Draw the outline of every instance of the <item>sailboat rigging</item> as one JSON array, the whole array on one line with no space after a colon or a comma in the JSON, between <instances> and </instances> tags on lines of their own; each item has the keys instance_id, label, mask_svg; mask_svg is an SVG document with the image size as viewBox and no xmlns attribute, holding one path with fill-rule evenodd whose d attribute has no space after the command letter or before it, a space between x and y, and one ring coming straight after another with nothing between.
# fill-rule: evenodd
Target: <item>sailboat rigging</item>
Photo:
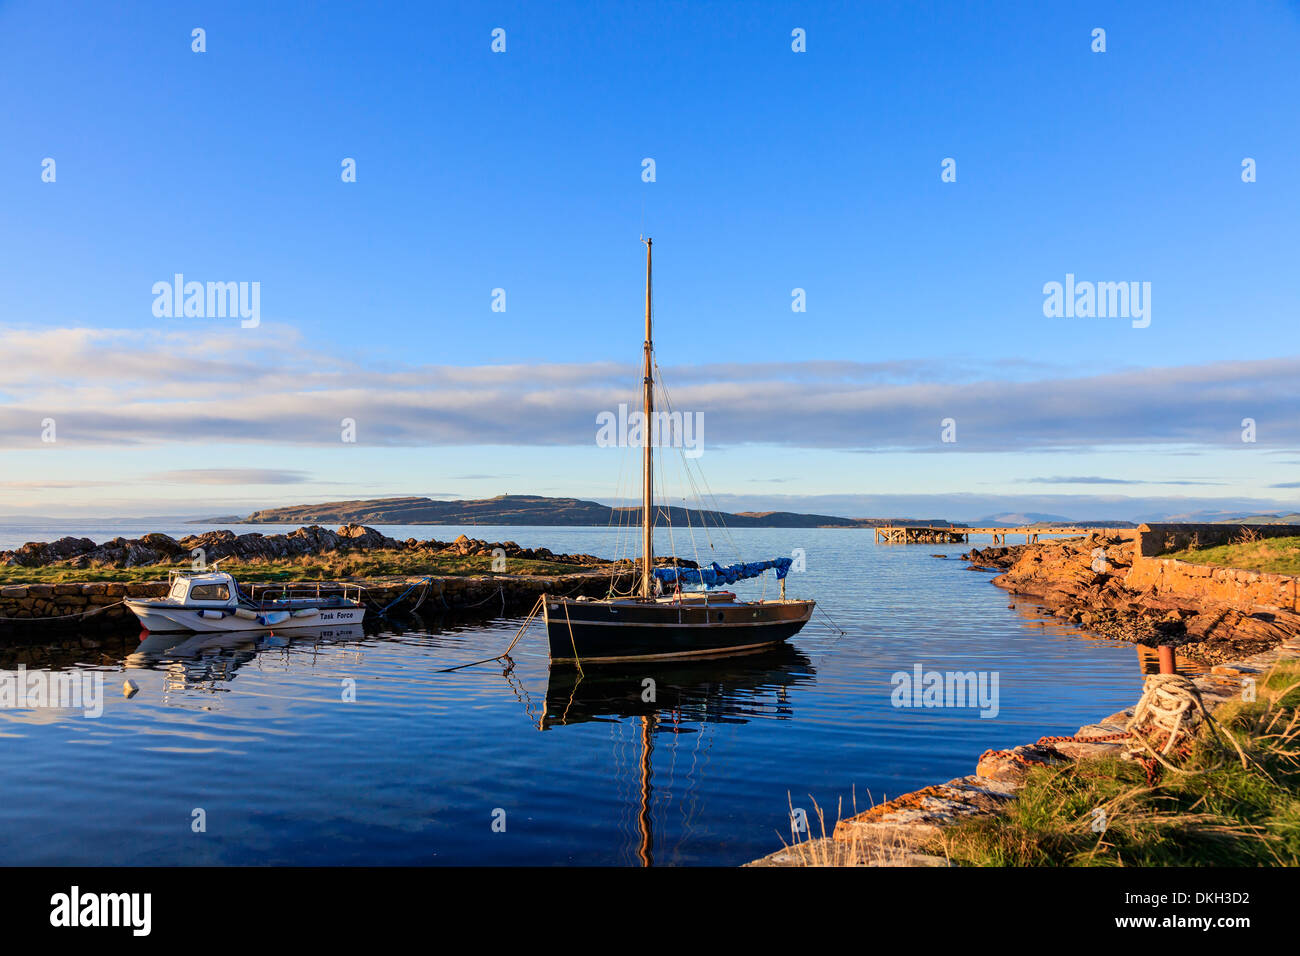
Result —
<instances>
[{"instance_id":1,"label":"sailboat rigging","mask_svg":"<svg viewBox=\"0 0 1300 956\"><path fill-rule=\"evenodd\" d=\"M686 569L675 560L669 567L656 567L654 547L654 509L653 446L655 364L652 329L652 238L643 238L646 249L645 315L642 372L643 433L640 574L635 594L598 599L543 596L542 603L552 661L670 659L755 651L787 641L809 621L816 604L811 600L786 599L785 578L793 562L787 556L765 561ZM731 591L709 592L708 588L758 576L773 569L780 584L779 600L740 601ZM700 591L683 591L682 585L700 586ZM661 594L667 584L674 587L670 596Z\"/></svg>"}]
</instances>

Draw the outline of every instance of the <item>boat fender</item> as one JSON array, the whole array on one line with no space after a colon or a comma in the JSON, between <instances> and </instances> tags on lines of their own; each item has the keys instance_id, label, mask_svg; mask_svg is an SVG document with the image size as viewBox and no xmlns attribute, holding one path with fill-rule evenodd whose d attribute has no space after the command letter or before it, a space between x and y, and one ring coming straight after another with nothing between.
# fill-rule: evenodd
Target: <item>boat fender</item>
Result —
<instances>
[{"instance_id":1,"label":"boat fender","mask_svg":"<svg viewBox=\"0 0 1300 956\"><path fill-rule=\"evenodd\" d=\"M248 609L240 608L235 611L235 616L247 620L255 620L259 617L256 613Z\"/></svg>"},{"instance_id":2,"label":"boat fender","mask_svg":"<svg viewBox=\"0 0 1300 956\"><path fill-rule=\"evenodd\" d=\"M289 618L290 613L286 611L273 611L257 616L258 623L266 626L278 624Z\"/></svg>"},{"instance_id":3,"label":"boat fender","mask_svg":"<svg viewBox=\"0 0 1300 956\"><path fill-rule=\"evenodd\" d=\"M292 613L292 617L297 618L309 617L319 613L318 609L312 608L306 608L293 611Z\"/></svg>"},{"instance_id":4,"label":"boat fender","mask_svg":"<svg viewBox=\"0 0 1300 956\"><path fill-rule=\"evenodd\" d=\"M214 609L204 609L200 611L200 617L210 619L222 619L225 615L223 611Z\"/></svg>"}]
</instances>

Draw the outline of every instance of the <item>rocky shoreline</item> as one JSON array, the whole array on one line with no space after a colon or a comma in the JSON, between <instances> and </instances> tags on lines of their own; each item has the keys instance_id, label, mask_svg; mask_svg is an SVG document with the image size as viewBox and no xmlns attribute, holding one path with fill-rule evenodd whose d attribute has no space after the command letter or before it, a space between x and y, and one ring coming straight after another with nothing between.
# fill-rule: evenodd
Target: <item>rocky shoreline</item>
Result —
<instances>
[{"instance_id":1,"label":"rocky shoreline","mask_svg":"<svg viewBox=\"0 0 1300 956\"><path fill-rule=\"evenodd\" d=\"M392 610L400 614L418 609L422 614L433 616L471 611L483 617L526 612L543 593L605 595L611 583L610 570L589 570L559 575L468 575L349 581L348 588L362 587L367 604L373 610L398 602ZM121 603L124 598L160 598L168 592L166 581L122 583L102 582L0 586L0 643L45 638L53 631L72 630L79 632L140 631L136 617ZM614 583L619 587L631 586L631 573L620 571ZM280 585L240 581L254 593L263 587L278 589ZM323 594L338 589L338 585L322 584Z\"/></svg>"},{"instance_id":2,"label":"rocky shoreline","mask_svg":"<svg viewBox=\"0 0 1300 956\"><path fill-rule=\"evenodd\" d=\"M0 565L36 568L62 564L74 569L105 568L128 568L190 561L197 551L202 553L207 563L231 558L242 561L271 561L343 553L392 552L416 558L454 556L492 556L504 551L504 557L583 566L607 565L607 559L584 554L556 554L545 548L523 548L514 542L489 542L462 535L452 541L389 538L371 527L347 523L334 532L314 524L285 534L246 533L238 535L226 529L176 538L157 532L133 539L118 537L98 545L90 538L64 537L52 542L30 542L15 550L0 551Z\"/></svg>"},{"instance_id":3,"label":"rocky shoreline","mask_svg":"<svg viewBox=\"0 0 1300 956\"><path fill-rule=\"evenodd\" d=\"M87 538L65 537L52 542L30 542L15 550L0 552L0 565L14 572L0 586L0 639L25 640L47 634L52 627L99 631L138 627L134 615L120 603L125 598L158 598L168 593L167 570L188 566L200 556L205 564L232 559L226 566L249 592L285 586L280 582L259 580L256 570L241 576L240 563L264 567L271 562L324 560L338 556L394 556L402 573L299 584L329 593L343 586L361 587L372 610L397 602L396 613L419 606L426 613L508 614L528 610L542 593L604 595L614 577L621 588L629 585L634 565L585 554L557 554L545 548L524 548L512 541L491 542L462 535L454 541L392 539L369 527L347 524L334 531L311 525L286 534L234 533L225 529L175 539L159 532L132 539L118 538L99 544ZM470 557L536 561L573 569L538 573L421 574L446 565L444 560ZM157 567L156 579L140 581L75 581L76 571ZM21 570L51 568L68 571L75 580L53 583L23 576Z\"/></svg>"},{"instance_id":4,"label":"rocky shoreline","mask_svg":"<svg viewBox=\"0 0 1300 956\"><path fill-rule=\"evenodd\" d=\"M954 866L935 850L946 830L967 820L1001 814L1021 790L1031 769L1037 766L1063 766L1092 757L1119 754L1124 746L1116 737L1123 734L1135 708L1129 708L1079 728L1074 736L1082 739L1042 737L1038 741L1004 750L988 750L978 757L974 773L890 799L836 823L831 836L802 841L744 865L754 867L826 865L853 866ZM1223 703L1240 697L1247 682L1260 682L1277 663L1300 660L1300 637L1290 638L1277 647L1241 660L1214 666L1209 673L1191 678L1210 713Z\"/></svg>"},{"instance_id":5,"label":"rocky shoreline","mask_svg":"<svg viewBox=\"0 0 1300 956\"><path fill-rule=\"evenodd\" d=\"M1097 533L1084 537L1016 547L973 549L967 556L975 568L1002 571L992 582L1014 594L1035 598L1054 616L1100 636L1151 646L1172 645L1181 656L1210 664L1247 657L1269 649L1300 634L1300 615L1294 608L1294 579L1284 576L1199 566L1140 555L1141 537ZM1160 578L1172 567L1188 583L1160 588ZM1221 586L1193 587L1195 580Z\"/></svg>"},{"instance_id":6,"label":"rocky shoreline","mask_svg":"<svg viewBox=\"0 0 1300 956\"><path fill-rule=\"evenodd\" d=\"M1180 536L1178 531L1144 525L1135 534L1096 534L1039 544L973 549L966 555L971 569L998 572L992 584L1036 600L1054 616L1096 635L1149 646L1172 645L1180 656L1204 662L1208 672L1191 678L1208 710L1241 695L1246 682L1260 680L1278 662L1300 660L1300 610L1296 577L1196 565L1159 557ZM1134 711L1130 708L1078 729L1076 739L1047 737L1006 750L989 750L978 757L974 773L890 799L836 823L831 836L804 840L745 865L752 866L864 865L869 866L952 866L933 849L946 829L971 818L1001 814L1022 788L1032 766L1061 765L1122 750L1119 739Z\"/></svg>"}]
</instances>

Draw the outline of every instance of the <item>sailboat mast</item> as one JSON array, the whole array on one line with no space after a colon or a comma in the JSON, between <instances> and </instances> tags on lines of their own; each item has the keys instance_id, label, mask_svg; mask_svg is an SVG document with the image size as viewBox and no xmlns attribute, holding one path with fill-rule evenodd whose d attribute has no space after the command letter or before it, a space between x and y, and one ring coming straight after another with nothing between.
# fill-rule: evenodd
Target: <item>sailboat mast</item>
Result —
<instances>
[{"instance_id":1,"label":"sailboat mast","mask_svg":"<svg viewBox=\"0 0 1300 956\"><path fill-rule=\"evenodd\" d=\"M646 238L647 256L646 267L645 328L643 377L643 399L644 425L642 543L643 560L640 592L643 597L650 597L652 593L654 557L653 544L653 453L652 445L653 429L653 377L651 312L652 290L652 239Z\"/></svg>"}]
</instances>

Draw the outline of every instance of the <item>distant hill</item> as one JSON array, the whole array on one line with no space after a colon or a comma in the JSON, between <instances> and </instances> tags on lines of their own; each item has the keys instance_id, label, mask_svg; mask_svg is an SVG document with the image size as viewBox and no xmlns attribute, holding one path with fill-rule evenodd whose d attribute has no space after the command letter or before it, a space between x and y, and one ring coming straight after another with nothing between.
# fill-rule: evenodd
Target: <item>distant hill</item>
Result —
<instances>
[{"instance_id":1,"label":"distant hill","mask_svg":"<svg viewBox=\"0 0 1300 956\"><path fill-rule=\"evenodd\" d=\"M307 524L339 524L348 523L378 525L405 524L470 525L598 526L640 524L640 507L618 508L580 499L522 495L503 495L488 499L441 501L425 497L406 497L332 502L258 510L243 518L206 519L190 523ZM660 510L659 524L664 522L663 511L674 526L722 523L730 527L869 527L894 523L949 525L950 521L909 518L858 518L786 512L755 512L731 513L675 507Z\"/></svg>"},{"instance_id":2,"label":"distant hill","mask_svg":"<svg viewBox=\"0 0 1300 956\"><path fill-rule=\"evenodd\" d=\"M1212 523L1275 524L1295 525L1300 524L1300 513L1291 513L1289 514L1266 514L1244 515L1232 518L1218 518Z\"/></svg>"},{"instance_id":3,"label":"distant hill","mask_svg":"<svg viewBox=\"0 0 1300 956\"><path fill-rule=\"evenodd\" d=\"M1170 523L1280 524L1300 524L1300 513L1258 513L1210 511L1202 511L1172 515L1152 520Z\"/></svg>"},{"instance_id":4,"label":"distant hill","mask_svg":"<svg viewBox=\"0 0 1300 956\"><path fill-rule=\"evenodd\" d=\"M1038 513L1005 513L987 517L971 524L975 527L1066 527L1107 528L1133 528L1137 526L1134 522L1115 520L1081 521L1057 515Z\"/></svg>"},{"instance_id":5,"label":"distant hill","mask_svg":"<svg viewBox=\"0 0 1300 956\"><path fill-rule=\"evenodd\" d=\"M982 526L994 527L999 526L1008 526L1019 527L1037 523L1051 523L1068 524L1072 522L1064 516L1040 513L1002 513L982 518L972 524L977 527Z\"/></svg>"}]
</instances>

